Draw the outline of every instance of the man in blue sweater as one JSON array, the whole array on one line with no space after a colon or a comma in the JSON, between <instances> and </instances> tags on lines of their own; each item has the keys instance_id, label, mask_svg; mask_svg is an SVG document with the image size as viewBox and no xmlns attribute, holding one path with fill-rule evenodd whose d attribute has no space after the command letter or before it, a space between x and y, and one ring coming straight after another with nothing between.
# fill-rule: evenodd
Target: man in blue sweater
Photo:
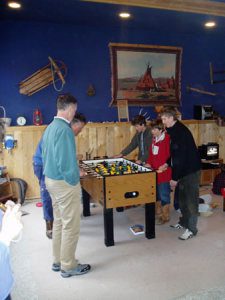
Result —
<instances>
[{"instance_id":1,"label":"man in blue sweater","mask_svg":"<svg viewBox=\"0 0 225 300\"><path fill-rule=\"evenodd\" d=\"M52 239L52 235L53 223L54 220L53 215L52 201L48 191L46 188L45 179L43 172L42 148L43 139L44 138L41 138L36 149L35 153L33 157L33 165L34 173L38 179L40 187L40 193L43 205L43 209L44 219L46 223L46 236L50 239ZM82 130L86 123L86 119L84 115L80 113L76 113L76 114L71 122L71 127L73 131L75 136L77 136Z\"/></svg>"},{"instance_id":2,"label":"man in blue sweater","mask_svg":"<svg viewBox=\"0 0 225 300\"><path fill-rule=\"evenodd\" d=\"M89 264L78 264L75 255L77 244L79 238L80 224L80 206L81 196L80 177L80 173L76 157L76 147L73 132L70 125L77 109L77 101L72 95L66 94L57 96L57 115L45 131L43 137L42 152L45 180L46 186L52 199L54 216L53 237L53 260L52 271L61 271L61 276L65 278L76 275L82 275L88 272L91 268Z\"/></svg>"}]
</instances>

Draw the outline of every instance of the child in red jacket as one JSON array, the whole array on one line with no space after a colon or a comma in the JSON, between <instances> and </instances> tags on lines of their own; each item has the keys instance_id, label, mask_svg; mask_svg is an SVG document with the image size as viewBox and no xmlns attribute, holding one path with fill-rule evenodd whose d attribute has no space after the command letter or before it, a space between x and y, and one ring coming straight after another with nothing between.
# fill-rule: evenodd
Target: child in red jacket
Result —
<instances>
[{"instance_id":1,"label":"child in red jacket","mask_svg":"<svg viewBox=\"0 0 225 300\"><path fill-rule=\"evenodd\" d=\"M152 143L149 150L149 156L146 162L146 166L151 168L157 172L157 190L156 213L156 224L164 224L170 220L170 192L171 168L169 167L166 169L161 168L167 161L170 157L170 138L164 129L164 126L161 120L156 120L151 124L152 128L152 132L153 138Z\"/></svg>"}]
</instances>

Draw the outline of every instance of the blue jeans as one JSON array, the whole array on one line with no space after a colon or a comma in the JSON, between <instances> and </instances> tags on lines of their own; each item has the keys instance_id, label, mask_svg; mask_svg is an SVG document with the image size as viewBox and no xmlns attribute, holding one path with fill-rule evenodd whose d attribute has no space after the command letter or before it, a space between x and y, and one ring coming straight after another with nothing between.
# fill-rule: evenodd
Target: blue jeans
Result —
<instances>
[{"instance_id":1,"label":"blue jeans","mask_svg":"<svg viewBox=\"0 0 225 300\"><path fill-rule=\"evenodd\" d=\"M44 219L47 221L53 221L53 215L52 200L46 188L45 181L45 177L43 173L43 167L40 165L33 164L34 173L38 179L39 181L41 198L43 203L43 207Z\"/></svg>"},{"instance_id":2,"label":"blue jeans","mask_svg":"<svg viewBox=\"0 0 225 300\"><path fill-rule=\"evenodd\" d=\"M170 204L170 194L171 190L170 187L170 183L168 182L162 182L164 183L157 184L157 201L161 201L161 205L163 206L167 204Z\"/></svg>"}]
</instances>

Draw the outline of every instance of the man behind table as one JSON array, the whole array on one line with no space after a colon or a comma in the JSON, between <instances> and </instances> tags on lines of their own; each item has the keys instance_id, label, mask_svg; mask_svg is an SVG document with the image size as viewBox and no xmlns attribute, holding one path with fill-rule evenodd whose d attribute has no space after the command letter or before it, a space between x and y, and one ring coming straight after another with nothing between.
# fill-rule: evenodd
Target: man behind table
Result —
<instances>
[{"instance_id":1,"label":"man behind table","mask_svg":"<svg viewBox=\"0 0 225 300\"><path fill-rule=\"evenodd\" d=\"M82 275L88 272L91 267L87 264L78 264L75 255L76 248L79 236L80 224L80 206L81 194L79 169L76 158L76 148L73 131L71 130L70 123L74 116L77 109L77 101L71 94L64 94L57 97L57 115L45 131L43 137L43 145L42 152L44 168L44 172L46 185L52 199L54 216L53 237L53 260L52 271L61 271L61 277L68 277L76 275Z\"/></svg>"},{"instance_id":2,"label":"man behind table","mask_svg":"<svg viewBox=\"0 0 225 300\"><path fill-rule=\"evenodd\" d=\"M139 164L144 164L146 161L148 157L149 153L149 148L151 144L152 140L152 137L151 128L147 127L145 117L141 115L137 115L132 119L131 123L134 127L135 125L136 132L129 145L122 150L121 153L118 154L112 157L117 158L118 158L126 156L138 147L139 151L138 154L138 158L135 162Z\"/></svg>"}]
</instances>

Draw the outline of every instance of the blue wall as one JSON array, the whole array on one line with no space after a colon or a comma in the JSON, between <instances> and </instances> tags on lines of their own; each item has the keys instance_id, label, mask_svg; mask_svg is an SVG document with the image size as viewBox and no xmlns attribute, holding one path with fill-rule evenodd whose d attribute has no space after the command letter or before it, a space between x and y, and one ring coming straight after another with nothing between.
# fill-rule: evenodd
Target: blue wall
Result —
<instances>
[{"instance_id":1,"label":"blue wall","mask_svg":"<svg viewBox=\"0 0 225 300\"><path fill-rule=\"evenodd\" d=\"M122 28L103 28L55 24L51 23L21 22L3 21L1 25L0 70L0 104L6 108L7 116L13 119L12 125L16 125L16 118L21 115L25 116L28 121L28 126L32 124L32 113L37 107L41 110L45 124L50 123L56 112L56 99L57 93L51 85L30 97L19 94L18 83L42 67L48 64L48 56L61 60L67 65L68 69L64 91L74 94L78 100L79 110L85 114L90 121L97 122L118 120L116 108L109 108L111 97L111 75L109 50L108 46L109 42L120 43L147 44L183 47L181 80L182 104L181 110L183 119L193 119L193 104L212 104L215 110L225 116L225 97L224 84L210 85L209 68L209 62L213 63L217 69L225 69L224 60L225 45L223 36L212 32L204 33L200 36L193 35L181 35L173 33ZM216 97L187 92L186 85L218 93ZM93 84L96 90L96 96L90 97L86 94L89 84ZM140 107L129 107L130 117L139 112ZM148 107L143 109L155 118L152 107Z\"/></svg>"}]
</instances>

